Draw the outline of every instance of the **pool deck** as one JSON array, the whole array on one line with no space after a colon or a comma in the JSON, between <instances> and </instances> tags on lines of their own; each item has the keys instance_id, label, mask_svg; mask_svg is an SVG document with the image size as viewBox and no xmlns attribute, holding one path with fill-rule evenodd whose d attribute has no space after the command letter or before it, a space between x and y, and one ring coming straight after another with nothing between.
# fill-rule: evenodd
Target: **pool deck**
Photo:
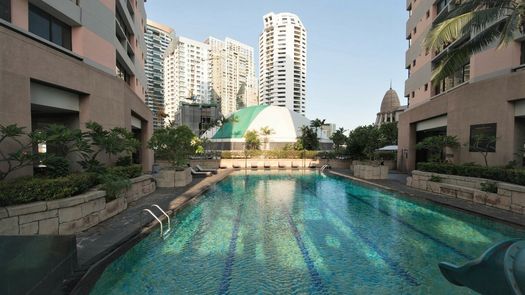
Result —
<instances>
[{"instance_id":1,"label":"pool deck","mask_svg":"<svg viewBox=\"0 0 525 295\"><path fill-rule=\"evenodd\" d=\"M83 232L77 234L77 246L78 268L80 272L84 272L91 266L137 234L147 225L153 221L153 217L144 213L142 209L151 208L151 204L156 204L169 213L178 211L182 208L194 198L200 195L213 185L227 177L234 170L230 169L220 170L218 174L207 177L194 177L192 182L185 187L172 189L162 188L157 189L154 193L132 203L130 203L128 209L117 215Z\"/></svg>"},{"instance_id":2,"label":"pool deck","mask_svg":"<svg viewBox=\"0 0 525 295\"><path fill-rule=\"evenodd\" d=\"M381 180L366 180L354 177L352 171L348 169L334 169L329 171L329 173L351 179L362 183L366 185L371 185L383 189L411 197L421 199L425 199L433 202L482 215L502 221L507 222L520 227L525 227L525 219L522 215L496 208L486 206L465 200L428 192L410 187L406 185L406 178L410 175L397 172L391 172L389 175L389 179Z\"/></svg>"}]
</instances>

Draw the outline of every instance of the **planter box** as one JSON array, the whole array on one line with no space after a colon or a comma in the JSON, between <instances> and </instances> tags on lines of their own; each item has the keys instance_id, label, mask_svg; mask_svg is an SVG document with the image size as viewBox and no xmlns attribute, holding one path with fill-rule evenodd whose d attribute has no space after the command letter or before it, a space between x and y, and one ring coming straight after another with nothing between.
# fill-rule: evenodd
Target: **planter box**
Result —
<instances>
[{"instance_id":1,"label":"planter box","mask_svg":"<svg viewBox=\"0 0 525 295\"><path fill-rule=\"evenodd\" d=\"M173 169L162 169L156 177L157 182L157 186L161 188L166 188L183 187L187 185L192 182L192 177L190 168L186 168L186 169L181 171L177 171Z\"/></svg>"},{"instance_id":2,"label":"planter box","mask_svg":"<svg viewBox=\"0 0 525 295\"><path fill-rule=\"evenodd\" d=\"M364 179L388 179L389 167L387 166L381 166L363 165L355 164L353 172L354 172L354 176Z\"/></svg>"}]
</instances>

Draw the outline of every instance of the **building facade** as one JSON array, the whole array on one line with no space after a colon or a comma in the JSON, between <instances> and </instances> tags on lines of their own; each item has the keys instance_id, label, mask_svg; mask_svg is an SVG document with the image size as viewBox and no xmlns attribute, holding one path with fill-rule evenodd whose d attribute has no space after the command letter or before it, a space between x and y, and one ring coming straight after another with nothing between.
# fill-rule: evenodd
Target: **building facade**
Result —
<instances>
[{"instance_id":1,"label":"building facade","mask_svg":"<svg viewBox=\"0 0 525 295\"><path fill-rule=\"evenodd\" d=\"M439 135L447 135L456 136L462 147L446 152L446 160L455 163L482 162L482 156L468 145L476 134L497 137L496 148L488 154L489 164L503 166L512 161L523 166L523 151L525 140L525 74L522 70L525 61L524 56L523 36L518 36L515 40L502 49L490 48L471 57L470 61L457 71L454 75L435 85L431 81L433 67L442 58L444 53L457 45L453 43L440 52L428 52L422 44L436 17L441 13L453 8L454 1L444 0L407 0L407 9L409 13L406 36L409 41L409 47L406 54L406 65L409 76L405 85L405 94L409 102L408 109L399 116L399 140L398 167L403 170L408 171L415 169L418 162L425 162L428 158L428 153L423 150L416 150L416 144L428 136Z\"/></svg>"},{"instance_id":2,"label":"building facade","mask_svg":"<svg viewBox=\"0 0 525 295\"><path fill-rule=\"evenodd\" d=\"M201 104L181 103L178 111L175 116L174 122L175 126L179 126L184 125L188 126L194 134L200 136L207 130L213 127L217 121L221 118L221 115L218 106L215 104Z\"/></svg>"},{"instance_id":3,"label":"building facade","mask_svg":"<svg viewBox=\"0 0 525 295\"><path fill-rule=\"evenodd\" d=\"M263 17L264 21L264 28L259 39L260 70L259 79L259 91L260 103L264 104L287 107L289 109L304 115L306 111L307 36L307 32L301 21L296 15L289 13L269 13Z\"/></svg>"},{"instance_id":4,"label":"building facade","mask_svg":"<svg viewBox=\"0 0 525 295\"><path fill-rule=\"evenodd\" d=\"M165 110L166 115L165 122L173 121L181 103L191 103L206 104L210 102L209 73L210 68L209 57L209 45L204 43L187 38L178 36L172 42L165 53L164 62L164 88Z\"/></svg>"},{"instance_id":5,"label":"building facade","mask_svg":"<svg viewBox=\"0 0 525 295\"><path fill-rule=\"evenodd\" d=\"M164 123L164 53L175 36L175 33L173 29L167 26L148 19L145 37L147 52L145 66L145 71L147 79L146 102L153 114L153 125L154 129L163 127Z\"/></svg>"},{"instance_id":6,"label":"building facade","mask_svg":"<svg viewBox=\"0 0 525 295\"><path fill-rule=\"evenodd\" d=\"M255 73L254 52L253 48L235 40L227 38L223 41L209 36L204 42L209 45L210 53L209 59L210 67L210 86L211 100L217 103L222 114L226 116L245 106L258 105L257 88Z\"/></svg>"},{"instance_id":7,"label":"building facade","mask_svg":"<svg viewBox=\"0 0 525 295\"><path fill-rule=\"evenodd\" d=\"M386 123L395 122L399 122L399 116L408 106L401 106L399 98L397 92L391 88L385 93L381 104L380 111L377 115L375 125L379 126Z\"/></svg>"},{"instance_id":8,"label":"building facade","mask_svg":"<svg viewBox=\"0 0 525 295\"><path fill-rule=\"evenodd\" d=\"M146 171L151 170L152 154L146 143L152 132L152 115L144 102L146 81L144 71L145 46L144 33L146 18L143 0L124 1L55 1L0 0L0 90L0 124L17 124L32 130L51 124L60 124L73 128L84 129L87 122L96 121L106 128L123 127L133 132L142 143L138 157ZM32 169L19 170L18 175L32 174ZM3 146L1 150L9 152L9 146Z\"/></svg>"}]
</instances>

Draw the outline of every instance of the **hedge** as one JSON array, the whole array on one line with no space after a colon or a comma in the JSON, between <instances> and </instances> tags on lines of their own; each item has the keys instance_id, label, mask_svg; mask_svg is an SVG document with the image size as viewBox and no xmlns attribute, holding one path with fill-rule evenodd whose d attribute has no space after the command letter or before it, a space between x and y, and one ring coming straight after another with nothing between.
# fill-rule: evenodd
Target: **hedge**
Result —
<instances>
[{"instance_id":1,"label":"hedge","mask_svg":"<svg viewBox=\"0 0 525 295\"><path fill-rule=\"evenodd\" d=\"M418 163L417 169L421 171L438 173L442 174L463 176L470 177L483 178L498 181L521 185L525 185L525 169L508 169L500 167L486 167L474 165L459 165L435 163Z\"/></svg>"},{"instance_id":2,"label":"hedge","mask_svg":"<svg viewBox=\"0 0 525 295\"><path fill-rule=\"evenodd\" d=\"M38 201L46 201L60 199L70 197L84 192L97 184L97 175L90 173L81 173L77 174L72 174L68 176L51 179L49 178L25 177L10 181L4 181L0 182L0 206L5 206L28 203Z\"/></svg>"},{"instance_id":3,"label":"hedge","mask_svg":"<svg viewBox=\"0 0 525 295\"><path fill-rule=\"evenodd\" d=\"M107 168L107 173L125 178L129 178L128 179L137 177L142 175L142 165L138 164L132 164L134 165L124 166L119 166Z\"/></svg>"}]
</instances>

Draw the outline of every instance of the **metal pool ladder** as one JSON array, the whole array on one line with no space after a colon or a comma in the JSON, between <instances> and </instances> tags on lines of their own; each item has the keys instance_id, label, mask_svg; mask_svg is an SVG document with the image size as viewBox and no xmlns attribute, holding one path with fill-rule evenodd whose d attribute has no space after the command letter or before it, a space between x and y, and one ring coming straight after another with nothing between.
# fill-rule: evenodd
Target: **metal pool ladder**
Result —
<instances>
[{"instance_id":1,"label":"metal pool ladder","mask_svg":"<svg viewBox=\"0 0 525 295\"><path fill-rule=\"evenodd\" d=\"M163 215L166 216L167 220L168 229L164 232L163 228L163 224L161 220L149 209L143 209L143 211L146 211L156 219L160 225L160 237L163 238L164 238L170 233L171 229L171 224L169 215L158 205L157 204L153 204L150 206L155 207L159 210L160 210Z\"/></svg>"},{"instance_id":2,"label":"metal pool ladder","mask_svg":"<svg viewBox=\"0 0 525 295\"><path fill-rule=\"evenodd\" d=\"M329 167L326 163L325 165L324 165L320 168L320 172L322 172Z\"/></svg>"}]
</instances>

